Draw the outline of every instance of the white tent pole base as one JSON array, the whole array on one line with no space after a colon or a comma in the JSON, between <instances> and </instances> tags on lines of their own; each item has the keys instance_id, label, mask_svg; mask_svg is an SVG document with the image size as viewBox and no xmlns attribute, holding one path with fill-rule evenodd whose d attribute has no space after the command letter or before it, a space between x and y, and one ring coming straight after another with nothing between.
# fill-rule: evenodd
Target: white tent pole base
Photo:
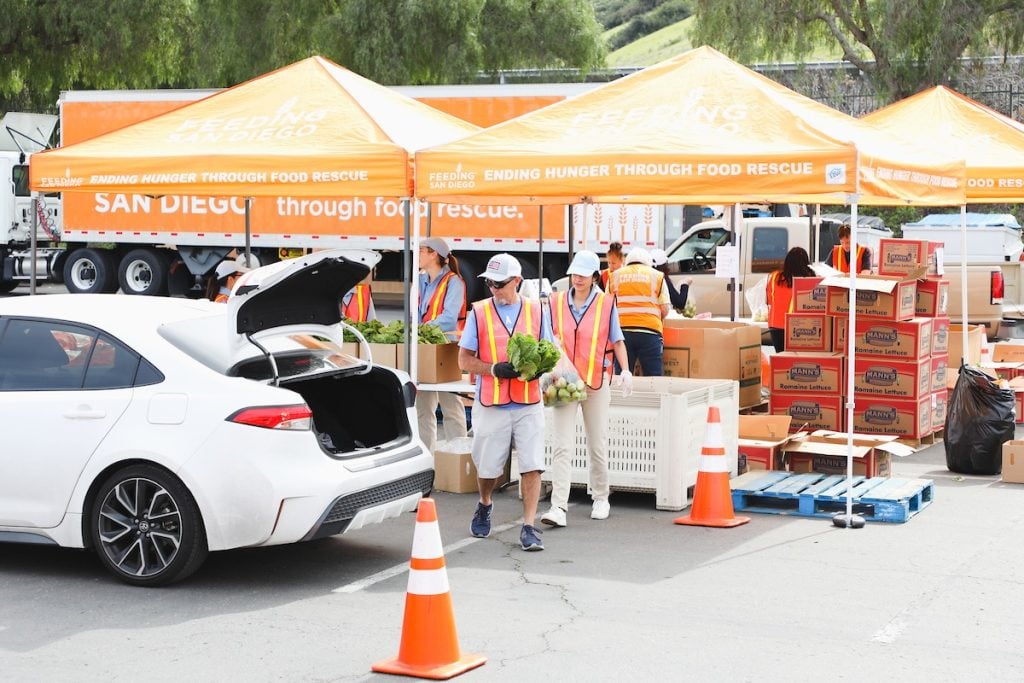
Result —
<instances>
[{"instance_id":1,"label":"white tent pole base","mask_svg":"<svg viewBox=\"0 0 1024 683\"><path fill-rule=\"evenodd\" d=\"M840 528L848 528L857 529L865 527L865 521L864 517L858 514L840 512L835 514L832 518L833 525Z\"/></svg>"}]
</instances>

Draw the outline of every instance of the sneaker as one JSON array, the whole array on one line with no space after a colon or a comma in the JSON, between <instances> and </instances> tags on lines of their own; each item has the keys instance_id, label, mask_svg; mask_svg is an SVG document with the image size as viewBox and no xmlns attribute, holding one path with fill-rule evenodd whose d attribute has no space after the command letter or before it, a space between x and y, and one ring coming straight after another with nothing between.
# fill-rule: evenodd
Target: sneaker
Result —
<instances>
[{"instance_id":1,"label":"sneaker","mask_svg":"<svg viewBox=\"0 0 1024 683\"><path fill-rule=\"evenodd\" d=\"M565 527L567 524L566 511L557 506L553 506L541 516L541 522L553 527Z\"/></svg>"},{"instance_id":2,"label":"sneaker","mask_svg":"<svg viewBox=\"0 0 1024 683\"><path fill-rule=\"evenodd\" d=\"M608 518L610 513L610 503L606 500L595 500L592 507L591 518L597 520L603 520Z\"/></svg>"},{"instance_id":3,"label":"sneaker","mask_svg":"<svg viewBox=\"0 0 1024 683\"><path fill-rule=\"evenodd\" d=\"M534 527L529 525L523 525L520 537L522 549L526 551L539 551L544 550L543 544L539 537L542 533Z\"/></svg>"},{"instance_id":4,"label":"sneaker","mask_svg":"<svg viewBox=\"0 0 1024 683\"><path fill-rule=\"evenodd\" d=\"M489 536L491 529L491 516L493 505L485 505L479 502L471 522L471 530L472 536L479 538L485 538Z\"/></svg>"}]
</instances>

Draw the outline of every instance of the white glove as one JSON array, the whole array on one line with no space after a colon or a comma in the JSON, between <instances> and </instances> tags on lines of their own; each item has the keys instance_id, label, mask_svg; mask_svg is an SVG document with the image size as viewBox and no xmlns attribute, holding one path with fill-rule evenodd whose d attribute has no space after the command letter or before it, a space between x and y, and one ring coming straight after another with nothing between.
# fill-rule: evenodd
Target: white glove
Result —
<instances>
[{"instance_id":1,"label":"white glove","mask_svg":"<svg viewBox=\"0 0 1024 683\"><path fill-rule=\"evenodd\" d=\"M613 382L613 386L620 387L623 397L627 397L632 394L633 380L632 375L630 371L623 369L620 374L615 376Z\"/></svg>"}]
</instances>

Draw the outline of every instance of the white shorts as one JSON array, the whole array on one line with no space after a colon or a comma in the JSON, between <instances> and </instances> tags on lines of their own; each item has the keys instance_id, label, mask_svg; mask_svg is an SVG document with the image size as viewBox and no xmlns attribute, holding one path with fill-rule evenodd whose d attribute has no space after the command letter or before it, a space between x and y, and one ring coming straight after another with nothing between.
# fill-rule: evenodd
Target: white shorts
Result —
<instances>
[{"instance_id":1,"label":"white shorts","mask_svg":"<svg viewBox=\"0 0 1024 683\"><path fill-rule=\"evenodd\" d=\"M488 479L501 477L510 454L510 447L514 438L519 472L544 471L544 422L543 405L539 403L513 409L483 406L477 401L473 406L472 420L473 436L472 457L480 478Z\"/></svg>"}]
</instances>

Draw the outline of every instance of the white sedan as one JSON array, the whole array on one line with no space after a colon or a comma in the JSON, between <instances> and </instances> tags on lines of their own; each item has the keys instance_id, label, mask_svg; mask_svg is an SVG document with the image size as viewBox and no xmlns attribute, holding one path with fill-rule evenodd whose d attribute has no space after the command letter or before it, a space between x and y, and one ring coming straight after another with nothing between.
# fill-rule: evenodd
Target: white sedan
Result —
<instances>
[{"instance_id":1,"label":"white sedan","mask_svg":"<svg viewBox=\"0 0 1024 683\"><path fill-rule=\"evenodd\" d=\"M209 551L298 542L343 533L413 510L433 486L433 458L418 438L414 408L415 388L406 375L343 354L338 302L346 291L363 278L379 256L371 252L333 251L273 264L242 275L228 304L154 297L76 294L0 299L0 540L94 548L104 565L122 580L137 585L162 585L185 578L199 567Z\"/></svg>"}]
</instances>

